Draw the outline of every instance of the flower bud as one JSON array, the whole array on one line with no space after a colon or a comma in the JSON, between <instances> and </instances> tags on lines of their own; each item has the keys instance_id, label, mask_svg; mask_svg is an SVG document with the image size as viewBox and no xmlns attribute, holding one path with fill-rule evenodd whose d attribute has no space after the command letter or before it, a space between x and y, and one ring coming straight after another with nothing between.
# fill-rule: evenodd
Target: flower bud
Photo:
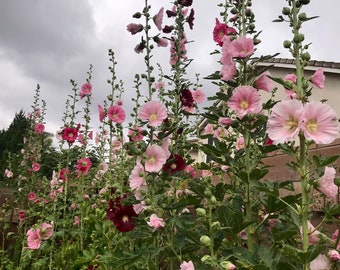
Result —
<instances>
[{"instance_id":1,"label":"flower bud","mask_svg":"<svg viewBox=\"0 0 340 270\"><path fill-rule=\"evenodd\" d=\"M309 61L311 59L311 55L307 52L303 53L301 56L302 60Z\"/></svg>"},{"instance_id":2,"label":"flower bud","mask_svg":"<svg viewBox=\"0 0 340 270\"><path fill-rule=\"evenodd\" d=\"M223 261L219 264L223 267L221 268L228 270L232 270L236 269L236 266L229 261Z\"/></svg>"},{"instance_id":3,"label":"flower bud","mask_svg":"<svg viewBox=\"0 0 340 270\"><path fill-rule=\"evenodd\" d=\"M210 201L211 204L214 205L217 203L217 200L215 196L211 196Z\"/></svg>"},{"instance_id":4,"label":"flower bud","mask_svg":"<svg viewBox=\"0 0 340 270\"><path fill-rule=\"evenodd\" d=\"M209 255L204 255L201 259L202 263L206 264L207 265L211 265L213 264L213 260L211 256Z\"/></svg>"},{"instance_id":5,"label":"flower bud","mask_svg":"<svg viewBox=\"0 0 340 270\"><path fill-rule=\"evenodd\" d=\"M219 221L216 221L212 223L211 226L214 230L218 230L221 229L221 225Z\"/></svg>"},{"instance_id":6,"label":"flower bud","mask_svg":"<svg viewBox=\"0 0 340 270\"><path fill-rule=\"evenodd\" d=\"M141 14L142 15L140 12L136 12L138 13L133 14L133 18L137 18L137 19L141 18Z\"/></svg>"},{"instance_id":7,"label":"flower bud","mask_svg":"<svg viewBox=\"0 0 340 270\"><path fill-rule=\"evenodd\" d=\"M290 8L288 7L284 7L282 10L282 14L285 15L289 15L290 13Z\"/></svg>"},{"instance_id":8,"label":"flower bud","mask_svg":"<svg viewBox=\"0 0 340 270\"><path fill-rule=\"evenodd\" d=\"M286 39L283 43L284 48L285 48L289 49L291 46L291 41L287 40Z\"/></svg>"},{"instance_id":9,"label":"flower bud","mask_svg":"<svg viewBox=\"0 0 340 270\"><path fill-rule=\"evenodd\" d=\"M306 5L310 3L310 0L300 0L300 3L304 5Z\"/></svg>"},{"instance_id":10,"label":"flower bud","mask_svg":"<svg viewBox=\"0 0 340 270\"><path fill-rule=\"evenodd\" d=\"M301 13L298 15L298 19L301 21L306 21L307 20L307 16L306 13Z\"/></svg>"},{"instance_id":11,"label":"flower bud","mask_svg":"<svg viewBox=\"0 0 340 270\"><path fill-rule=\"evenodd\" d=\"M196 211L197 215L201 217L204 217L206 214L206 210L203 208L197 208Z\"/></svg>"},{"instance_id":12,"label":"flower bud","mask_svg":"<svg viewBox=\"0 0 340 270\"><path fill-rule=\"evenodd\" d=\"M206 188L204 192L205 197L210 198L212 195L211 190L208 188Z\"/></svg>"},{"instance_id":13,"label":"flower bud","mask_svg":"<svg viewBox=\"0 0 340 270\"><path fill-rule=\"evenodd\" d=\"M238 14L238 10L236 8L232 8L230 12L232 13L230 14L235 14L233 15Z\"/></svg>"},{"instance_id":14,"label":"flower bud","mask_svg":"<svg viewBox=\"0 0 340 270\"><path fill-rule=\"evenodd\" d=\"M209 246L211 245L211 240L209 236L205 235L204 235L200 237L200 241L203 245L208 247Z\"/></svg>"},{"instance_id":15,"label":"flower bud","mask_svg":"<svg viewBox=\"0 0 340 270\"><path fill-rule=\"evenodd\" d=\"M300 34L296 34L293 39L294 43L302 43L300 42L304 41L304 35L299 33Z\"/></svg>"}]
</instances>

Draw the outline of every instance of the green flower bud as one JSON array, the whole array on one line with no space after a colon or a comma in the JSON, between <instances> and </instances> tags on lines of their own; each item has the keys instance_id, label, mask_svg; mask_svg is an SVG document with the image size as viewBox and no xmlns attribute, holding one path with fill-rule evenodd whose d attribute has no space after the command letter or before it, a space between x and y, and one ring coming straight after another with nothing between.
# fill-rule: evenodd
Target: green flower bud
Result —
<instances>
[{"instance_id":1,"label":"green flower bud","mask_svg":"<svg viewBox=\"0 0 340 270\"><path fill-rule=\"evenodd\" d=\"M302 60L309 61L311 59L311 55L307 52L303 53L301 56Z\"/></svg>"},{"instance_id":2,"label":"green flower bud","mask_svg":"<svg viewBox=\"0 0 340 270\"><path fill-rule=\"evenodd\" d=\"M284 48L285 48L289 49L291 46L291 41L287 40L286 39L283 43Z\"/></svg>"},{"instance_id":3,"label":"green flower bud","mask_svg":"<svg viewBox=\"0 0 340 270\"><path fill-rule=\"evenodd\" d=\"M301 13L298 15L298 19L301 21L306 21L307 20L307 16L306 13Z\"/></svg>"},{"instance_id":4,"label":"green flower bud","mask_svg":"<svg viewBox=\"0 0 340 270\"><path fill-rule=\"evenodd\" d=\"M293 89L294 85L295 84L291 81L285 81L285 85L284 86L285 88L291 90L289 89Z\"/></svg>"},{"instance_id":5,"label":"green flower bud","mask_svg":"<svg viewBox=\"0 0 340 270\"><path fill-rule=\"evenodd\" d=\"M282 14L285 15L289 15L290 13L290 8L288 7L284 7L282 10Z\"/></svg>"},{"instance_id":6,"label":"green flower bud","mask_svg":"<svg viewBox=\"0 0 340 270\"><path fill-rule=\"evenodd\" d=\"M217 200L215 196L211 196L210 201L211 204L214 205L217 203Z\"/></svg>"},{"instance_id":7,"label":"green flower bud","mask_svg":"<svg viewBox=\"0 0 340 270\"><path fill-rule=\"evenodd\" d=\"M300 34L296 34L293 39L294 43L300 43L304 41L304 35L299 33Z\"/></svg>"},{"instance_id":8,"label":"green flower bud","mask_svg":"<svg viewBox=\"0 0 340 270\"><path fill-rule=\"evenodd\" d=\"M203 208L197 208L196 211L197 215L201 217L207 216L206 215L206 210Z\"/></svg>"},{"instance_id":9,"label":"green flower bud","mask_svg":"<svg viewBox=\"0 0 340 270\"><path fill-rule=\"evenodd\" d=\"M214 230L218 230L221 229L221 225L219 221L216 221L212 223L211 226Z\"/></svg>"},{"instance_id":10,"label":"green flower bud","mask_svg":"<svg viewBox=\"0 0 340 270\"><path fill-rule=\"evenodd\" d=\"M136 12L138 13L133 14L133 18L137 18L137 19L141 18L141 14L142 15L140 12Z\"/></svg>"},{"instance_id":11,"label":"green flower bud","mask_svg":"<svg viewBox=\"0 0 340 270\"><path fill-rule=\"evenodd\" d=\"M300 3L304 5L306 5L310 3L310 0L300 0Z\"/></svg>"},{"instance_id":12,"label":"green flower bud","mask_svg":"<svg viewBox=\"0 0 340 270\"><path fill-rule=\"evenodd\" d=\"M231 270L236 269L236 266L229 261L222 261L220 264L223 269L227 270Z\"/></svg>"},{"instance_id":13,"label":"green flower bud","mask_svg":"<svg viewBox=\"0 0 340 270\"><path fill-rule=\"evenodd\" d=\"M253 23L249 24L248 26L250 30L254 30L255 28L255 24L251 24Z\"/></svg>"},{"instance_id":14,"label":"green flower bud","mask_svg":"<svg viewBox=\"0 0 340 270\"><path fill-rule=\"evenodd\" d=\"M209 265L213 264L213 260L211 256L209 255L204 255L201 259L202 263L207 264L205 265Z\"/></svg>"},{"instance_id":15,"label":"green flower bud","mask_svg":"<svg viewBox=\"0 0 340 270\"><path fill-rule=\"evenodd\" d=\"M211 190L208 188L206 188L204 192L205 197L210 198L212 195Z\"/></svg>"},{"instance_id":16,"label":"green flower bud","mask_svg":"<svg viewBox=\"0 0 340 270\"><path fill-rule=\"evenodd\" d=\"M209 246L211 245L211 240L209 236L205 235L204 235L200 237L200 241L203 245L208 247Z\"/></svg>"},{"instance_id":17,"label":"green flower bud","mask_svg":"<svg viewBox=\"0 0 340 270\"><path fill-rule=\"evenodd\" d=\"M232 8L230 12L232 12L230 13L234 15L238 14L238 10L236 8Z\"/></svg>"}]
</instances>

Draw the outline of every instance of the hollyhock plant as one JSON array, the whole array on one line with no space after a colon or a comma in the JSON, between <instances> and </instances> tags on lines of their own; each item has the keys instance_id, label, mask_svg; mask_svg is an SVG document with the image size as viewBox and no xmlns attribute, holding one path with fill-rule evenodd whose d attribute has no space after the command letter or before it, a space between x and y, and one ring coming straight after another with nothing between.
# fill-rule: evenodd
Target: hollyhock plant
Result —
<instances>
[{"instance_id":1,"label":"hollyhock plant","mask_svg":"<svg viewBox=\"0 0 340 270\"><path fill-rule=\"evenodd\" d=\"M335 169L332 167L328 167L326 166L324 170L324 174L323 175L319 180L317 184L317 189L328 197L331 198L336 198L338 194L338 187L339 186L335 185L334 180L336 173Z\"/></svg>"},{"instance_id":2,"label":"hollyhock plant","mask_svg":"<svg viewBox=\"0 0 340 270\"><path fill-rule=\"evenodd\" d=\"M27 236L27 244L29 249L34 249L32 250L38 249L40 248L42 241L40 233L40 229L38 228L36 229L32 228L28 230L26 234Z\"/></svg>"},{"instance_id":3,"label":"hollyhock plant","mask_svg":"<svg viewBox=\"0 0 340 270\"><path fill-rule=\"evenodd\" d=\"M309 102L304 105L304 116L301 128L304 132L305 137L309 140L313 140L317 144L328 144L333 142L337 137L339 133L339 125L336 113L329 105L319 102Z\"/></svg>"},{"instance_id":4,"label":"hollyhock plant","mask_svg":"<svg viewBox=\"0 0 340 270\"><path fill-rule=\"evenodd\" d=\"M153 127L157 127L161 125L163 120L167 118L167 110L165 106L165 105L158 101L153 101L153 100L144 104L139 110L138 114L138 118L142 120L143 121L147 121L149 125Z\"/></svg>"},{"instance_id":5,"label":"hollyhock plant","mask_svg":"<svg viewBox=\"0 0 340 270\"><path fill-rule=\"evenodd\" d=\"M145 164L144 164L146 172L157 172L161 170L166 161L166 156L165 152L162 147L154 144L149 146L148 146L145 152Z\"/></svg>"},{"instance_id":6,"label":"hollyhock plant","mask_svg":"<svg viewBox=\"0 0 340 270\"><path fill-rule=\"evenodd\" d=\"M108 118L113 122L118 123L123 123L125 119L126 115L124 110L121 106L115 105L109 107L107 113Z\"/></svg>"},{"instance_id":7,"label":"hollyhock plant","mask_svg":"<svg viewBox=\"0 0 340 270\"><path fill-rule=\"evenodd\" d=\"M91 95L92 91L92 85L89 83L84 83L81 88L80 95L81 99L85 97L86 96L87 96Z\"/></svg>"},{"instance_id":8,"label":"hollyhock plant","mask_svg":"<svg viewBox=\"0 0 340 270\"><path fill-rule=\"evenodd\" d=\"M275 144L287 142L295 139L300 130L302 118L303 118L303 105L301 101L295 100L286 100L278 103L273 107L268 119L267 126L267 132L270 139L274 141Z\"/></svg>"},{"instance_id":9,"label":"hollyhock plant","mask_svg":"<svg viewBox=\"0 0 340 270\"><path fill-rule=\"evenodd\" d=\"M314 74L313 74L311 78L311 82L316 86L321 89L325 88L324 87L325 76L322 68L320 68L316 70Z\"/></svg>"},{"instance_id":10,"label":"hollyhock plant","mask_svg":"<svg viewBox=\"0 0 340 270\"><path fill-rule=\"evenodd\" d=\"M158 217L156 214L152 214L150 217L149 221L146 223L151 227L155 229L153 230L157 230L164 227L165 225L165 224L162 218Z\"/></svg>"},{"instance_id":11,"label":"hollyhock plant","mask_svg":"<svg viewBox=\"0 0 340 270\"><path fill-rule=\"evenodd\" d=\"M254 44L253 39L242 36L232 41L229 46L229 51L232 56L232 57L241 58L245 58L253 54L254 52Z\"/></svg>"},{"instance_id":12,"label":"hollyhock plant","mask_svg":"<svg viewBox=\"0 0 340 270\"><path fill-rule=\"evenodd\" d=\"M195 270L195 269L194 265L192 261L188 261L187 263L187 261L183 261L180 265L180 270Z\"/></svg>"},{"instance_id":13,"label":"hollyhock plant","mask_svg":"<svg viewBox=\"0 0 340 270\"><path fill-rule=\"evenodd\" d=\"M243 118L245 115L250 114L255 114L259 113L261 109L259 105L260 101L260 97L257 91L254 87L250 86L237 86L233 91L232 97L228 100L227 104L230 108L230 109L234 110L239 118Z\"/></svg>"},{"instance_id":14,"label":"hollyhock plant","mask_svg":"<svg viewBox=\"0 0 340 270\"><path fill-rule=\"evenodd\" d=\"M263 90L267 92L271 92L273 89L273 83L271 79L268 77L271 75L269 71L266 71L259 76L255 82L255 87L258 89Z\"/></svg>"}]
</instances>

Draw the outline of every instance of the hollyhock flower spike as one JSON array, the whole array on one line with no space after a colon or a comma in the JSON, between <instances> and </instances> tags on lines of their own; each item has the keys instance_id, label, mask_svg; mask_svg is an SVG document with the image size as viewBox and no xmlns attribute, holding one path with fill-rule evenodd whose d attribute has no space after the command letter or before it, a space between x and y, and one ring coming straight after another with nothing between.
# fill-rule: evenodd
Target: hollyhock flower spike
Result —
<instances>
[{"instance_id":1,"label":"hollyhock flower spike","mask_svg":"<svg viewBox=\"0 0 340 270\"><path fill-rule=\"evenodd\" d=\"M325 88L324 87L325 76L322 68L320 68L315 71L315 72L312 76L311 81L314 85L321 89Z\"/></svg>"},{"instance_id":2,"label":"hollyhock flower spike","mask_svg":"<svg viewBox=\"0 0 340 270\"><path fill-rule=\"evenodd\" d=\"M228 105L230 109L234 110L239 118L243 118L245 115L250 114L256 114L260 112L260 97L257 91L254 87L250 86L239 86L235 88L231 97L228 101L227 104Z\"/></svg>"},{"instance_id":3,"label":"hollyhock flower spike","mask_svg":"<svg viewBox=\"0 0 340 270\"><path fill-rule=\"evenodd\" d=\"M146 103L139 109L138 116L138 118L142 120L143 121L148 121L148 124L153 127L157 127L161 125L163 120L167 118L167 110L165 106L165 105L160 102L156 101L150 101Z\"/></svg>"},{"instance_id":4,"label":"hollyhock flower spike","mask_svg":"<svg viewBox=\"0 0 340 270\"><path fill-rule=\"evenodd\" d=\"M338 194L338 187L339 186L335 185L334 180L336 173L335 169L331 167L327 167L327 165L324 170L324 174L323 175L318 182L318 184L317 189L328 197L331 198L336 198Z\"/></svg>"},{"instance_id":5,"label":"hollyhock flower spike","mask_svg":"<svg viewBox=\"0 0 340 270\"><path fill-rule=\"evenodd\" d=\"M339 123L337 118L336 113L329 105L319 102L311 102L304 105L304 116L301 128L304 132L305 137L309 140L313 140L317 144L329 144L333 142L337 138L339 134Z\"/></svg>"},{"instance_id":6,"label":"hollyhock flower spike","mask_svg":"<svg viewBox=\"0 0 340 270\"><path fill-rule=\"evenodd\" d=\"M187 263L187 261L183 261L180 265L180 270L195 270L195 269L194 265L192 261L188 261Z\"/></svg>"},{"instance_id":7,"label":"hollyhock flower spike","mask_svg":"<svg viewBox=\"0 0 340 270\"><path fill-rule=\"evenodd\" d=\"M287 142L295 139L298 134L300 130L303 113L303 105L301 101L297 100L286 100L278 103L272 108L272 112L269 116L267 124L267 129L268 137L273 140L275 144Z\"/></svg>"}]
</instances>

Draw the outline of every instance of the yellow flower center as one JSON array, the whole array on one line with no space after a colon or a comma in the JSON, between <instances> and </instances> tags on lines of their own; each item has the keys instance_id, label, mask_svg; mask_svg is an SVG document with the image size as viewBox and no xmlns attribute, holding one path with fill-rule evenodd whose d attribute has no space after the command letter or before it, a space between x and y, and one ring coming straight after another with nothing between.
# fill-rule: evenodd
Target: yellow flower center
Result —
<instances>
[{"instance_id":1,"label":"yellow flower center","mask_svg":"<svg viewBox=\"0 0 340 270\"><path fill-rule=\"evenodd\" d=\"M293 116L290 116L288 121L286 122L286 126L288 129L289 130L295 130L297 128L298 124L296 120Z\"/></svg>"},{"instance_id":2,"label":"yellow flower center","mask_svg":"<svg viewBox=\"0 0 340 270\"><path fill-rule=\"evenodd\" d=\"M157 120L157 114L153 113L154 114L150 114L149 119L151 122Z\"/></svg>"},{"instance_id":3,"label":"yellow flower center","mask_svg":"<svg viewBox=\"0 0 340 270\"><path fill-rule=\"evenodd\" d=\"M316 121L317 120L313 119L309 121L308 121L306 126L308 131L311 132L316 132L318 130L318 126Z\"/></svg>"},{"instance_id":4,"label":"yellow flower center","mask_svg":"<svg viewBox=\"0 0 340 270\"><path fill-rule=\"evenodd\" d=\"M174 163L172 164L171 164L170 168L171 166L171 169L175 170L177 167L178 166Z\"/></svg>"},{"instance_id":5,"label":"yellow flower center","mask_svg":"<svg viewBox=\"0 0 340 270\"><path fill-rule=\"evenodd\" d=\"M147 159L149 163L154 164L156 160L154 156L149 156Z\"/></svg>"},{"instance_id":6,"label":"yellow flower center","mask_svg":"<svg viewBox=\"0 0 340 270\"><path fill-rule=\"evenodd\" d=\"M129 220L128 216L124 215L122 218L122 221L125 223L129 221Z\"/></svg>"},{"instance_id":7,"label":"yellow flower center","mask_svg":"<svg viewBox=\"0 0 340 270\"><path fill-rule=\"evenodd\" d=\"M242 100L244 101L241 101L239 105L241 109L247 109L249 106L249 102L246 100Z\"/></svg>"}]
</instances>

